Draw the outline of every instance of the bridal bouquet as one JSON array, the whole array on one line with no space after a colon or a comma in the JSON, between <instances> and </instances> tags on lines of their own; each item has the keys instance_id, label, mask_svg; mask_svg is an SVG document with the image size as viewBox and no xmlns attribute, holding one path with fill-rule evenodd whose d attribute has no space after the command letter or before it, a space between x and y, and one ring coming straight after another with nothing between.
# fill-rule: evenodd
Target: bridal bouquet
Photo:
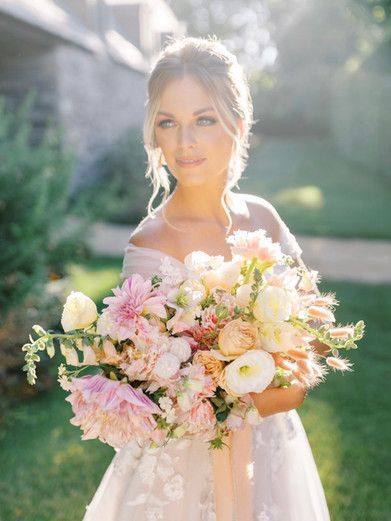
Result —
<instances>
[{"instance_id":1,"label":"bridal bouquet","mask_svg":"<svg viewBox=\"0 0 391 521\"><path fill-rule=\"evenodd\" d=\"M268 387L288 386L299 379L309 389L322 381L329 367L343 371L351 370L351 363L338 355L340 350L355 349L364 332L364 323L336 325L333 311L337 303L334 294L320 294L317 289L318 273L294 264L292 257L282 254L279 243L273 243L260 228L254 232L237 231L227 239L231 247L232 260L227 262L222 256L212 256L200 251L191 252L185 259L186 275L174 268L168 257L164 258L157 273L146 279L135 272L102 301L106 306L99 315L95 303L82 293L72 292L65 303L61 321L64 333L46 331L39 325L32 326L35 334L24 347L26 364L23 368L31 385L36 381L36 363L40 360L39 351L44 350L53 358L57 344L66 361L58 367L58 380L62 388L70 393L66 400L70 402L75 416L69 421L83 430L83 440L96 438L118 449L131 440L158 446L173 438L195 435L204 437L214 449L222 446L224 437L229 431L241 428L245 421L255 425L261 419L249 393L260 393ZM318 355L311 344L316 339L330 348L327 355Z\"/></svg>"}]
</instances>

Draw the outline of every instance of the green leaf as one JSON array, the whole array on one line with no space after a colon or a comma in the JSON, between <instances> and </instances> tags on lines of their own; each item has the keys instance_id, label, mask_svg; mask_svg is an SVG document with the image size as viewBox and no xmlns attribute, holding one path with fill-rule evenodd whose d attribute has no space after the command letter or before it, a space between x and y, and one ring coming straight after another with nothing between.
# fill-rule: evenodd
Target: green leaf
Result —
<instances>
[{"instance_id":1,"label":"green leaf","mask_svg":"<svg viewBox=\"0 0 391 521\"><path fill-rule=\"evenodd\" d=\"M54 358L53 357L55 353L54 343L52 339L49 339L46 345L46 349L47 353L50 358Z\"/></svg>"}]
</instances>

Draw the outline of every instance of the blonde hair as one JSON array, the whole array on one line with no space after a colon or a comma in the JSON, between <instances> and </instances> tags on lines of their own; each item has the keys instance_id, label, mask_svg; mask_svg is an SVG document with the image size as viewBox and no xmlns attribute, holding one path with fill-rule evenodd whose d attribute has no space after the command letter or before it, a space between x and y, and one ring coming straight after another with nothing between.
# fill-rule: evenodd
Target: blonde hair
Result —
<instances>
[{"instance_id":1,"label":"blonde hair","mask_svg":"<svg viewBox=\"0 0 391 521\"><path fill-rule=\"evenodd\" d=\"M154 219L156 210L163 206L170 194L170 185L169 176L161 161L161 151L156 142L154 127L160 103L160 97L165 87L171 80L188 74L195 78L208 92L213 106L219 116L224 129L233 138L233 150L228 167L227 181L222 196L222 203L229 221L228 232L232 226L232 219L226 201L229 191L236 186L247 164L250 132L253 122L253 105L246 76L236 57L214 35L207 38L182 37L170 41L160 53L150 73L148 84L148 94L143 132L144 145L148 158L148 165L145 177L150 178L153 186L153 192L148 204L148 216ZM165 190L159 208L153 209L152 204L159 193L161 187ZM241 118L243 127L241 133L237 124L236 118Z\"/></svg>"}]
</instances>

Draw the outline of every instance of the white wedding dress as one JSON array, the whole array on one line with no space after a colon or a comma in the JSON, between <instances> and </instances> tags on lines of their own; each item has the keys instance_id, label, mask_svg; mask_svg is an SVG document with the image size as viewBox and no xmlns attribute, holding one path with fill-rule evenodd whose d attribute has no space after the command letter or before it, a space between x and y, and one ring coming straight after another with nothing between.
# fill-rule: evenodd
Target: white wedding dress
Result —
<instances>
[{"instance_id":1,"label":"white wedding dress","mask_svg":"<svg viewBox=\"0 0 391 521\"><path fill-rule=\"evenodd\" d=\"M251 427L252 488L251 513L241 515L241 510L217 520L215 504L213 463L211 453L206 442L196 438L171 440L166 447L154 449L139 447L134 441L117 451L107 469L91 502L87 507L83 521L287 521L330 521L324 493L306 434L296 409L264 418L259 425ZM125 251L122 277L126 277L135 272L147 277L156 272L163 258L168 256L173 266L181 270L187 270L182 262L157 250L129 244ZM302 252L294 237L283 222L280 234L280 242L284 253L299 257ZM235 464L232 463L231 471L235 478Z\"/></svg>"}]
</instances>

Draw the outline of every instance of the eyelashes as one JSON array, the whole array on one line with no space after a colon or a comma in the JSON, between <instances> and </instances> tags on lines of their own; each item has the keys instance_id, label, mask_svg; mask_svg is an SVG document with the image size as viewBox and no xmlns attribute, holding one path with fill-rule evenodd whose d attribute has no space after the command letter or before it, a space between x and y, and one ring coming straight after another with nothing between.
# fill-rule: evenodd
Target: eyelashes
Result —
<instances>
[{"instance_id":1,"label":"eyelashes","mask_svg":"<svg viewBox=\"0 0 391 521\"><path fill-rule=\"evenodd\" d=\"M209 126L209 124L214 124L218 121L215 118L211 117L200 117L202 118L198 118L197 123L201 121L207 121L209 122L208 125L200 125L203 126ZM172 128L172 126L165 124L168 123L172 122L174 121L170 119L167 119L163 120L158 123L158 127L165 128Z\"/></svg>"}]
</instances>

